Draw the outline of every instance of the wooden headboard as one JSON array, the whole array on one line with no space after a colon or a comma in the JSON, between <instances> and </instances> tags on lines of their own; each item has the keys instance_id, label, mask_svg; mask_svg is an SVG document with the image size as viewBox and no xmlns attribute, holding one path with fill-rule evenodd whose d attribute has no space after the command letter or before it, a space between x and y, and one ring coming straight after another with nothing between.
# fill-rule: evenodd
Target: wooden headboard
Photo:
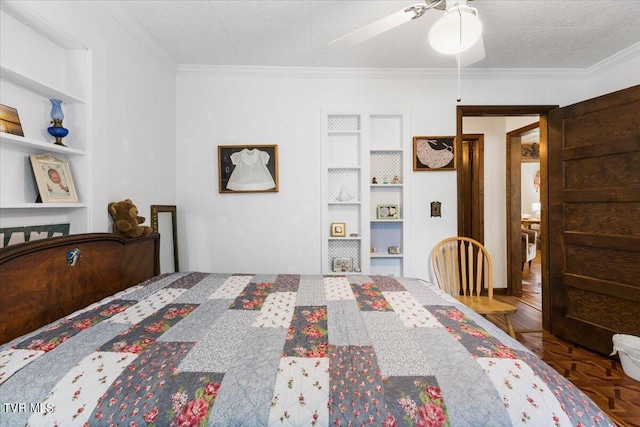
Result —
<instances>
[{"instance_id":1,"label":"wooden headboard","mask_svg":"<svg viewBox=\"0 0 640 427\"><path fill-rule=\"evenodd\" d=\"M135 239L125 239L110 233L92 233L57 237L19 244L0 249L0 345L72 313L104 298L159 274L159 249L160 235L156 233ZM70 265L67 258L79 249L79 256L75 265Z\"/></svg>"}]
</instances>

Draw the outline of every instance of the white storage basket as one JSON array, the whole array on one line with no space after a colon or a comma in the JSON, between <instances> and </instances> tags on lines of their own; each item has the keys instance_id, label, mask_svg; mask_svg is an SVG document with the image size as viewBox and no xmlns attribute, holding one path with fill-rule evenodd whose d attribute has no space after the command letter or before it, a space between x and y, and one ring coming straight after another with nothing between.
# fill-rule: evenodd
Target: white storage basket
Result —
<instances>
[{"instance_id":1,"label":"white storage basket","mask_svg":"<svg viewBox=\"0 0 640 427\"><path fill-rule=\"evenodd\" d=\"M618 353L625 374L636 381L640 381L640 337L629 335L619 334L615 334L612 339L613 343L613 351L611 355Z\"/></svg>"}]
</instances>

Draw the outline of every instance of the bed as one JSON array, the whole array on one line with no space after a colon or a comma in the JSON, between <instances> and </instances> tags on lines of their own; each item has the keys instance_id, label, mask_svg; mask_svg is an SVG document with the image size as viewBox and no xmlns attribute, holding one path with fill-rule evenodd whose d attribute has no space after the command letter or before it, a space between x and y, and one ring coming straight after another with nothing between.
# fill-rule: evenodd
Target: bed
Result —
<instances>
[{"instance_id":1,"label":"bed","mask_svg":"<svg viewBox=\"0 0 640 427\"><path fill-rule=\"evenodd\" d=\"M0 251L1 307L3 343L0 347L0 426L53 425L258 426L262 425L321 426L373 425L392 426L615 425L586 395L500 329L463 306L431 284L416 278L356 275L338 276L279 274L185 272L158 274L158 235L127 241L108 234L90 234L26 243ZM38 319L29 332L12 321L14 303ZM27 293L46 293L48 297L26 305L14 299ZM60 305L59 294L64 294L66 314L46 305Z\"/></svg>"}]
</instances>

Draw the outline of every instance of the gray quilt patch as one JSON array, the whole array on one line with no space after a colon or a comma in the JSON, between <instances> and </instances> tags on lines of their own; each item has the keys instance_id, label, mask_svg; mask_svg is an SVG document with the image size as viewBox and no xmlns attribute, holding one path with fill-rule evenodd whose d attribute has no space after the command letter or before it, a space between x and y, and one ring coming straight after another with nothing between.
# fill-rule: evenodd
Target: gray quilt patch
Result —
<instances>
[{"instance_id":1,"label":"gray quilt patch","mask_svg":"<svg viewBox=\"0 0 640 427\"><path fill-rule=\"evenodd\" d=\"M184 273L173 273L151 283L143 287L125 295L120 299L131 299L139 301L144 299L153 294L159 290L164 288L173 282L189 274L188 271Z\"/></svg>"},{"instance_id":2,"label":"gray quilt patch","mask_svg":"<svg viewBox=\"0 0 640 427\"><path fill-rule=\"evenodd\" d=\"M451 426L512 426L511 421L502 401L489 377L485 374L483 369L462 345L444 328L413 328L410 333L419 348L420 353L424 356L434 372L437 373L438 382L445 400ZM447 357L442 357L445 350Z\"/></svg>"},{"instance_id":3,"label":"gray quilt patch","mask_svg":"<svg viewBox=\"0 0 640 427\"><path fill-rule=\"evenodd\" d=\"M327 301L328 315L328 334L329 344L339 346L369 346L372 344L368 334L355 298L350 300L332 301Z\"/></svg>"},{"instance_id":4,"label":"gray quilt patch","mask_svg":"<svg viewBox=\"0 0 640 427\"><path fill-rule=\"evenodd\" d=\"M178 367L178 372L225 372L234 359L241 343L246 340L246 336L259 312L247 310L228 310L211 324L211 328L203 327L207 334L197 341L196 345Z\"/></svg>"},{"instance_id":5,"label":"gray quilt patch","mask_svg":"<svg viewBox=\"0 0 640 427\"><path fill-rule=\"evenodd\" d=\"M376 312L369 311L361 313L372 343L376 351L379 366L383 376L422 376L435 374L434 370L422 353L410 331L414 329L405 327L395 312Z\"/></svg>"},{"instance_id":6,"label":"gray quilt patch","mask_svg":"<svg viewBox=\"0 0 640 427\"><path fill-rule=\"evenodd\" d=\"M213 324L221 318L228 309L229 305L229 300L209 300L205 297L200 301L206 301L197 308L186 317L177 323L158 338L159 341L190 342L202 342L209 330L202 325Z\"/></svg>"},{"instance_id":7,"label":"gray quilt patch","mask_svg":"<svg viewBox=\"0 0 640 427\"><path fill-rule=\"evenodd\" d=\"M229 276L213 275L208 275L197 284L177 298L174 302L177 303L195 303L199 304L207 300L209 296L213 294L226 280Z\"/></svg>"},{"instance_id":8,"label":"gray quilt patch","mask_svg":"<svg viewBox=\"0 0 640 427\"><path fill-rule=\"evenodd\" d=\"M0 403L17 403L36 404L40 403L46 398L50 391L64 376L69 370L87 356L95 351L102 343L111 339L127 328L129 325L100 322L92 327L80 332L70 340L64 342L57 346L54 352L47 352L17 372L4 383L0 389ZM4 407L0 407L0 426L9 426L26 425L31 415L30 411L20 412L5 412Z\"/></svg>"},{"instance_id":9,"label":"gray quilt patch","mask_svg":"<svg viewBox=\"0 0 640 427\"><path fill-rule=\"evenodd\" d=\"M296 306L318 306L327 304L324 288L324 282L321 276L304 276L300 281L296 298Z\"/></svg>"},{"instance_id":10,"label":"gray quilt patch","mask_svg":"<svg viewBox=\"0 0 640 427\"><path fill-rule=\"evenodd\" d=\"M432 291L430 287L433 286L424 282L399 278L399 282L414 296L421 305L455 305L454 301L444 299L437 293Z\"/></svg>"},{"instance_id":11,"label":"gray quilt patch","mask_svg":"<svg viewBox=\"0 0 640 427\"><path fill-rule=\"evenodd\" d=\"M216 422L210 422L211 426L227 427L232 426L258 426L267 425L274 388L286 335L286 329L264 328L252 328L247 335L233 356L233 363L229 367L221 384L220 391L213 409L211 417Z\"/></svg>"}]
</instances>

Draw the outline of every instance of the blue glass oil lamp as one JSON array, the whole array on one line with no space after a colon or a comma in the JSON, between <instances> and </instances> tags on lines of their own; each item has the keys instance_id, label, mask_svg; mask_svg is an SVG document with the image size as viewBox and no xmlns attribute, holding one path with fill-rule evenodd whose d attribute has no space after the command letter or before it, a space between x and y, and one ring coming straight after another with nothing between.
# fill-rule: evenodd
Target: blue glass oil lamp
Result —
<instances>
[{"instance_id":1,"label":"blue glass oil lamp","mask_svg":"<svg viewBox=\"0 0 640 427\"><path fill-rule=\"evenodd\" d=\"M62 126L62 122L64 118L64 114L61 107L62 100L58 99L49 99L52 105L51 116L53 126L47 128L48 133L55 138L55 144L65 146L62 142L62 138L66 137L69 133L68 129L67 129Z\"/></svg>"}]
</instances>

